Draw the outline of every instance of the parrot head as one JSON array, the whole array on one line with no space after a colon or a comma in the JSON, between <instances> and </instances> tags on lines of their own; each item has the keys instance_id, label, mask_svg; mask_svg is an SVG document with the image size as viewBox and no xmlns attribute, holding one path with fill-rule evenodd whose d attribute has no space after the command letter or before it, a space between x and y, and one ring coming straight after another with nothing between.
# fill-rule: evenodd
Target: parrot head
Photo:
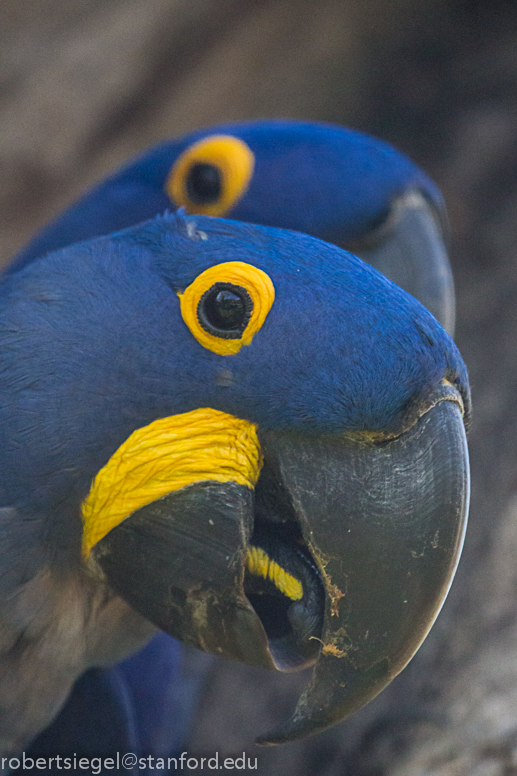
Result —
<instances>
[{"instance_id":1,"label":"parrot head","mask_svg":"<svg viewBox=\"0 0 517 776\"><path fill-rule=\"evenodd\" d=\"M391 681L413 656L434 621L450 585L462 543L468 504L468 466L465 430L470 408L466 369L451 338L420 303L367 264L335 246L301 234L181 212L55 252L6 277L0 289L0 378L1 504L32 521L42 556L53 568L80 568L98 585L114 591L144 617L179 640L214 653L283 672L314 665L312 678L289 723L261 741L275 744L321 730L362 706Z\"/></svg>"}]
</instances>

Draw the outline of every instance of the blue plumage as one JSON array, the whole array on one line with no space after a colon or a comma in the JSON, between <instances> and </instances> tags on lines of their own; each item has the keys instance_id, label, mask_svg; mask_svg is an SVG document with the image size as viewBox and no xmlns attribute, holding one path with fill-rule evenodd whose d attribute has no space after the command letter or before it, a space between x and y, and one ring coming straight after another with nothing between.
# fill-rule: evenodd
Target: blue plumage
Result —
<instances>
[{"instance_id":1,"label":"blue plumage","mask_svg":"<svg viewBox=\"0 0 517 776\"><path fill-rule=\"evenodd\" d=\"M438 188L415 164L388 144L362 133L327 124L269 120L219 125L194 132L180 139L159 144L135 159L92 189L37 235L15 258L18 267L44 253L87 238L107 234L145 220L176 206L166 193L165 183L174 162L188 146L207 136L222 133L234 135L247 143L255 156L255 167L249 188L225 216L240 220L302 231L332 242L344 243L358 238L381 222L388 212L393 199L411 187L423 190L428 198L440 208L442 201Z\"/></svg>"}]
</instances>

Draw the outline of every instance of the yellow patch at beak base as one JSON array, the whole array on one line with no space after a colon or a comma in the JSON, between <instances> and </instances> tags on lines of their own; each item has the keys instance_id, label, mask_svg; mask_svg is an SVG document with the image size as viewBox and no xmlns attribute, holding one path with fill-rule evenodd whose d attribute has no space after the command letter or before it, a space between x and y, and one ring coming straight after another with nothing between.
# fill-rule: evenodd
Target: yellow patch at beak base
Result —
<instances>
[{"instance_id":1,"label":"yellow patch at beak base","mask_svg":"<svg viewBox=\"0 0 517 776\"><path fill-rule=\"evenodd\" d=\"M113 528L138 509L172 492L202 481L234 482L253 490L262 466L262 455L254 424L216 410L205 408L157 420L133 432L95 477L90 491L82 506L83 524L83 558L87 558L92 548Z\"/></svg>"}]
</instances>

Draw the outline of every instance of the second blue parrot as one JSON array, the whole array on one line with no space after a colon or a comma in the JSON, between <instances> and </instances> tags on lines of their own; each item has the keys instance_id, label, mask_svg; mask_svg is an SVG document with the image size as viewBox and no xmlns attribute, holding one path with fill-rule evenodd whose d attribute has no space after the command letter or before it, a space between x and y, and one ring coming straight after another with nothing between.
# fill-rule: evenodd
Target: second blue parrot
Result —
<instances>
[{"instance_id":1,"label":"second blue parrot","mask_svg":"<svg viewBox=\"0 0 517 776\"><path fill-rule=\"evenodd\" d=\"M453 281L445 245L447 226L443 200L435 184L412 161L385 142L359 132L329 124L309 122L270 120L213 126L151 148L91 190L43 230L15 257L15 268L44 253L72 243L134 225L168 209L183 206L189 213L228 217L242 221L297 230L334 243L363 258L419 299L452 334L455 314Z\"/></svg>"}]
</instances>

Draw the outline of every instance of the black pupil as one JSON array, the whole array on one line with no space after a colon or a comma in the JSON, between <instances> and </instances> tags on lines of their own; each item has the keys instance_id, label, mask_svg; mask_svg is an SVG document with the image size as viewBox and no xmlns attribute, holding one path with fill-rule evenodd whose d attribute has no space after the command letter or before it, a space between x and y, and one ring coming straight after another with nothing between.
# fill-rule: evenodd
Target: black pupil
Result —
<instances>
[{"instance_id":1,"label":"black pupil","mask_svg":"<svg viewBox=\"0 0 517 776\"><path fill-rule=\"evenodd\" d=\"M199 302L197 311L199 321L205 330L218 336L229 338L240 338L249 321L253 307L252 300L245 289L228 283L217 283L204 294Z\"/></svg>"},{"instance_id":2,"label":"black pupil","mask_svg":"<svg viewBox=\"0 0 517 776\"><path fill-rule=\"evenodd\" d=\"M222 183L220 170L214 165L206 163L195 163L190 168L186 183L188 196L193 203L198 204L204 204L216 202L220 198L222 187Z\"/></svg>"},{"instance_id":3,"label":"black pupil","mask_svg":"<svg viewBox=\"0 0 517 776\"><path fill-rule=\"evenodd\" d=\"M242 323L245 315L245 307L243 299L234 292L227 290L221 290L210 295L205 303L205 312L210 323L216 328L226 331L238 329Z\"/></svg>"}]
</instances>

